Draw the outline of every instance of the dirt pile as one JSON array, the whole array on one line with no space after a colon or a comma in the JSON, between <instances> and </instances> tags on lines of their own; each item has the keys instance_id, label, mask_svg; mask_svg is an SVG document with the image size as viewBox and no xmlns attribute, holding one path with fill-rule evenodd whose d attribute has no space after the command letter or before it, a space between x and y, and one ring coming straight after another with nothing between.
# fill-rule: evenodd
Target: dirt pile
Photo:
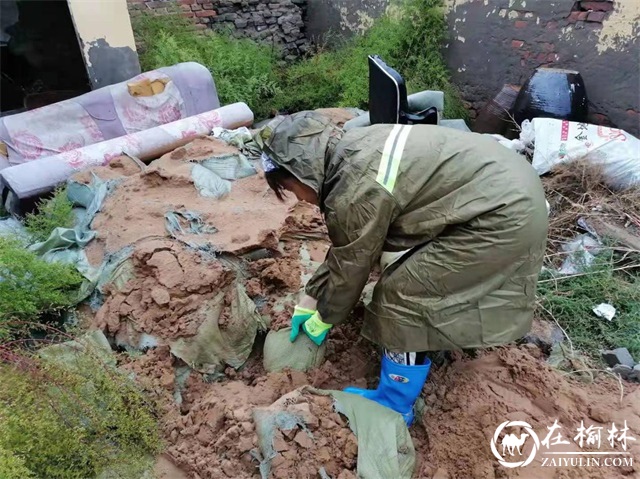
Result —
<instances>
[{"instance_id":1,"label":"dirt pile","mask_svg":"<svg viewBox=\"0 0 640 479\"><path fill-rule=\"evenodd\" d=\"M168 237L166 213L188 213L198 215L200 232L196 234L186 228L178 237L181 241L200 244L210 243L215 251L237 253L254 249L259 245L274 247L274 234L289 215L288 210L295 203L291 198L284 205L270 192L266 182L256 175L234 182L232 192L228 197L217 200L201 196L194 186L191 174L193 164L218 155L239 152L236 148L213 138L200 138L189 144L163 156L142 169L136 165L137 171L133 174L131 168L99 167L83 173L74 179L83 182L89 182L92 173L103 179L118 179L119 181L91 225L98 233L98 239L89 244L87 254L92 264L99 264L106 254L111 254L145 239Z\"/></svg>"},{"instance_id":2,"label":"dirt pile","mask_svg":"<svg viewBox=\"0 0 640 479\"><path fill-rule=\"evenodd\" d=\"M575 478L604 479L634 477L640 472L640 445L630 441L628 450L636 465L616 467L543 467L544 461L557 456L543 455L549 451L609 451L624 452L619 442L613 450L607 442L603 431L602 448L588 447L581 449L574 439L582 420L587 428L591 425L610 429L613 421L620 429L626 420L632 436L640 436L640 388L630 386L621 402L619 385L614 379L601 379L596 383L588 384L573 380L552 369L543 362L542 353L536 346L527 345L521 348L507 347L484 353L478 359L460 358L449 365L434 371L425 388L427 410L421 422L426 434L426 443L416 447L423 461L417 477L448 477L499 478L528 477L540 479L551 478ZM558 431L571 443L554 449L541 446L533 463L523 468L506 468L499 465L491 451L490 444L497 427L506 420L528 422L542 442L557 419L562 428ZM534 441L526 441L522 450L524 457L517 456L513 459L522 460L529 454Z\"/></svg>"},{"instance_id":3,"label":"dirt pile","mask_svg":"<svg viewBox=\"0 0 640 479\"><path fill-rule=\"evenodd\" d=\"M107 286L104 291L106 300L96 317L96 324L123 344L131 343L131 338L117 336L135 333L144 333L166 339L195 335L202 320L197 313L202 303L230 285L233 279L233 272L214 259L189 250L175 241L155 239L138 243L131 257L131 266L130 279L123 285L112 284Z\"/></svg>"},{"instance_id":4,"label":"dirt pile","mask_svg":"<svg viewBox=\"0 0 640 479\"><path fill-rule=\"evenodd\" d=\"M121 362L161 404L161 425L168 445L165 456L189 478L258 478L262 456L254 412L272 406L280 397L304 385L325 389L376 386L380 357L373 346L358 336L363 314L361 305L354 311L348 323L332 329L325 361L319 368L306 372L264 373L260 349L264 334L257 333L253 352L243 367L202 375L174 356L164 341L193 337L203 322L202 307L219 294L239 284L267 324L275 330L287 325L298 291L325 256L328 246L326 231L317 210L309 205L278 202L258 175L234 182L229 196L218 201L199 196L190 178L189 162L231 148L209 139L199 140L161 158L140 172L127 168L93 224L99 238L92 243L94 262L125 247L132 247L130 259L121 266L117 279L106 291L105 302L94 322L117 339L151 347L143 355L122 355ZM640 475L640 467L542 467L542 449L531 466L511 469L500 466L489 445L497 427L506 420L527 421L541 440L557 418L571 450L580 450L573 440L580 422L610 427L610 421L621 426L626 419L630 435L640 437L640 388L627 384L622 402L617 381L601 375L595 384L586 384L547 367L543 353L535 345L505 347L481 353L476 359L456 353L452 361L434 367L423 393L427 411L411 430L418 459L414 478L620 478ZM332 410L330 399L312 396L295 405L307 419L302 425L275 433L271 477L318 478L321 466L330 478L353 479L358 444L343 418ZM196 211L206 227L205 232L171 237L167 230L165 214L169 211ZM223 328L233 320L233 300L225 298L218 326ZM640 461L640 440L630 443L631 458ZM96 174L114 179L114 173L96 169ZM531 451L532 441L523 444L524 455ZM144 340L146 336L162 339L158 344ZM209 242L214 248L200 248Z\"/></svg>"},{"instance_id":5,"label":"dirt pile","mask_svg":"<svg viewBox=\"0 0 640 479\"><path fill-rule=\"evenodd\" d=\"M255 175L234 182L230 194L219 200L202 197L195 188L190 174L193 163L219 155L238 153L236 148L211 138L201 138L166 155L146 166L126 157L107 167L100 167L76 177L76 181L89 183L95 174L102 179L117 180L91 226L98 232L97 239L89 244L87 253L91 263L97 265L115 253L125 252L127 257L116 269L111 283L104 288L104 303L96 317L96 325L115 338L117 344L142 349L168 343L177 339L194 337L209 315L211 304L220 292L224 292L223 309L219 314L218 327L223 329L232 323L235 304L232 297L238 284L255 303L267 324L273 318L282 323L287 320L303 281L315 268L314 261L327 249L326 232L316 208L309 205L278 201L260 176ZM312 251L308 251L304 239L308 239ZM170 223L168 215L180 224ZM198 215L193 229L193 215Z\"/></svg>"},{"instance_id":6,"label":"dirt pile","mask_svg":"<svg viewBox=\"0 0 640 479\"><path fill-rule=\"evenodd\" d=\"M510 469L500 466L490 450L491 439L498 426L505 421L521 420L530 424L541 442L557 418L564 439L571 441L570 445L550 451L583 451L573 439L580 423L610 429L612 421L620 427L627 421L630 436L640 437L640 388L627 386L621 403L619 383L604 376L594 384L587 384L563 375L547 366L539 349L531 344L521 347L507 347L483 353L477 359L459 354L443 366L435 367L422 395L426 403L426 412L411 430L417 456L415 478L525 478L602 479L635 477L640 471L637 466L603 467L543 466L545 447L539 450L533 463L523 468ZM168 350L152 350L129 365L140 377L147 389L164 398L163 428L168 442L166 455L191 478L259 478L259 438L256 431L254 410L267 408L284 395L304 385L328 389L340 389L353 384L363 386L375 384L378 360L369 344L358 338L358 323L354 322L333 330L326 362L318 369L303 373L296 371L267 374L262 370L259 357L253 357L241 371L227 369L225 380L208 384L201 375L192 373L179 389L180 365L171 359ZM332 411L330 401L314 398L309 405L313 447L300 435L302 428L276 434L275 446L279 456L273 460L271 477L317 478L317 468L323 466L331 478L351 478L355 459L349 451L354 447L354 440L343 418ZM636 463L640 459L640 446L630 440L628 450ZM180 406L173 402L177 388L182 392ZM533 442L527 441L521 451L527 456ZM604 432L601 451L610 450ZM614 451L624 452L618 443Z\"/></svg>"},{"instance_id":7,"label":"dirt pile","mask_svg":"<svg viewBox=\"0 0 640 479\"><path fill-rule=\"evenodd\" d=\"M254 415L256 411L263 413L271 408L271 403L287 393L298 384L306 382L302 376L292 377L285 374L275 374L264 377L253 386L249 386L239 381L218 384L208 387L194 398L188 413L167 426L172 429L168 436L177 439L168 449L168 454L185 461L191 469L202 477L253 478L257 476L259 442ZM264 433L263 440L272 442L276 455L271 461L271 478L318 478L318 472L322 467L332 477L337 477L343 471L356 469L357 443L344 418L333 411L331 398L307 395L303 401L287 407L303 417L305 425L284 430L274 429L272 437ZM200 458L195 454L192 436L199 442Z\"/></svg>"}]
</instances>

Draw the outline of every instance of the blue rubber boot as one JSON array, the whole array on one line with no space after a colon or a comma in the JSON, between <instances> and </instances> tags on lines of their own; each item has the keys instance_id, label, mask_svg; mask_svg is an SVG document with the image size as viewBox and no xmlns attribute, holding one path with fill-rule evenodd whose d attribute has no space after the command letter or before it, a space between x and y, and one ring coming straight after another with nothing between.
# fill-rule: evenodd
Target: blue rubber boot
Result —
<instances>
[{"instance_id":1,"label":"blue rubber boot","mask_svg":"<svg viewBox=\"0 0 640 479\"><path fill-rule=\"evenodd\" d=\"M409 427L412 423L414 418L414 404L420 393L430 371L431 362L428 358L425 365L401 365L393 362L383 355L381 370L380 382L376 390L363 389L352 387L345 388L345 392L357 394L376 402L401 414Z\"/></svg>"}]
</instances>

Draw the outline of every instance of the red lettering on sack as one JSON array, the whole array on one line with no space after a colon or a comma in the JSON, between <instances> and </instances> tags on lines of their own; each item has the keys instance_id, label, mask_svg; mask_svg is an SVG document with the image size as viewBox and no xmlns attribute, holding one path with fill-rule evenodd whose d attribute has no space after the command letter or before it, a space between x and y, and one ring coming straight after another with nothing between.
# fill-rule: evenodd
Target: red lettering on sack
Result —
<instances>
[{"instance_id":1,"label":"red lettering on sack","mask_svg":"<svg viewBox=\"0 0 640 479\"><path fill-rule=\"evenodd\" d=\"M620 129L598 126L597 131L598 137L605 138L609 140L613 140L626 141L627 138L624 131Z\"/></svg>"},{"instance_id":2,"label":"red lettering on sack","mask_svg":"<svg viewBox=\"0 0 640 479\"><path fill-rule=\"evenodd\" d=\"M563 120L562 122L561 141L566 141L568 140L569 128L570 124L568 120Z\"/></svg>"}]
</instances>

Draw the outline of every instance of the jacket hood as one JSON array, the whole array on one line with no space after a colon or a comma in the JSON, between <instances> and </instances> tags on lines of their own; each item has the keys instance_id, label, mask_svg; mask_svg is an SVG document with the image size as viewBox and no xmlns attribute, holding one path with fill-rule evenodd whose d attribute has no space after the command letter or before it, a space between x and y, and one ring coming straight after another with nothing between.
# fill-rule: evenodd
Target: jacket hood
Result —
<instances>
[{"instance_id":1,"label":"jacket hood","mask_svg":"<svg viewBox=\"0 0 640 479\"><path fill-rule=\"evenodd\" d=\"M342 135L342 130L334 125L330 119L319 113L312 111L304 111L289 116L277 117L261 129L256 139L262 149L273 161L278 166L287 170L303 183L311 188L320 196L325 176L325 170L326 158L330 157L330 152Z\"/></svg>"}]
</instances>

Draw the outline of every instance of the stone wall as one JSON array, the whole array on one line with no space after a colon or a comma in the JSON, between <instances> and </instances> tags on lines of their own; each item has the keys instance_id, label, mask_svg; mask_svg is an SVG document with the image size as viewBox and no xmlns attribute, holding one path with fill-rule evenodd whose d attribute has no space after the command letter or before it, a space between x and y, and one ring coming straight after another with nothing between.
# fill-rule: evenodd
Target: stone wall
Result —
<instances>
[{"instance_id":1,"label":"stone wall","mask_svg":"<svg viewBox=\"0 0 640 479\"><path fill-rule=\"evenodd\" d=\"M291 61L308 50L309 45L303 19L306 7L306 0L128 0L130 15L134 17L146 11L156 14L170 14L179 8L183 16L190 18L201 29L230 29L235 36L251 38L282 49L282 56Z\"/></svg>"},{"instance_id":2,"label":"stone wall","mask_svg":"<svg viewBox=\"0 0 640 479\"><path fill-rule=\"evenodd\" d=\"M614 0L586 1L562 0L448 0L450 40L445 54L455 82L460 88L473 116L477 110L498 93L505 82L521 86L535 69L540 66L578 70L584 79L590 104L590 123L611 124L637 135L640 133L640 86L638 75L640 68L640 0Z\"/></svg>"}]
</instances>

